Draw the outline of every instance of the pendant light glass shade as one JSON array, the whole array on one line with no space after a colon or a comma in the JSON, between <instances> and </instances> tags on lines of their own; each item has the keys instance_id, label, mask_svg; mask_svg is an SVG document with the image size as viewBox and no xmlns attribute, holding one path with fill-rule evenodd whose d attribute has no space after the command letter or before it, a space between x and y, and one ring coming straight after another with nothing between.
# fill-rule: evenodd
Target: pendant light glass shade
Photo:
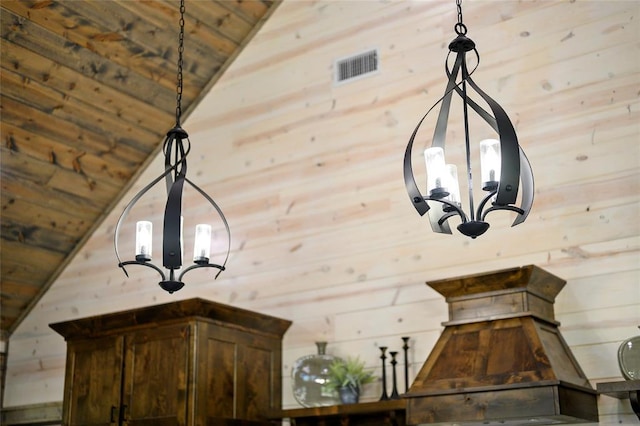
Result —
<instances>
[{"instance_id":1,"label":"pendant light glass shade","mask_svg":"<svg viewBox=\"0 0 640 426\"><path fill-rule=\"evenodd\" d=\"M136 224L136 260L145 261L150 261L152 258L152 231L153 227L152 222L148 221L138 221Z\"/></svg>"},{"instance_id":2,"label":"pendant light glass shade","mask_svg":"<svg viewBox=\"0 0 640 426\"><path fill-rule=\"evenodd\" d=\"M194 259L193 259L195 263L208 263L210 255L211 233L211 226L207 224L198 224L195 229L194 254Z\"/></svg>"},{"instance_id":3,"label":"pendant light glass shade","mask_svg":"<svg viewBox=\"0 0 640 426\"><path fill-rule=\"evenodd\" d=\"M447 188L447 184L448 180L443 148L437 147L432 147L424 150L425 161L427 172L427 190L431 197L438 198L443 198L449 195Z\"/></svg>"},{"instance_id":4,"label":"pendant light glass shade","mask_svg":"<svg viewBox=\"0 0 640 426\"><path fill-rule=\"evenodd\" d=\"M480 142L480 154L481 174L483 185L483 190L497 187L498 183L500 180L501 162L500 143L498 139L486 139Z\"/></svg>"},{"instance_id":5,"label":"pendant light glass shade","mask_svg":"<svg viewBox=\"0 0 640 426\"><path fill-rule=\"evenodd\" d=\"M461 203L459 184L457 169L457 166L453 164L448 164L444 167L446 167L448 182L448 190L449 194L446 200L460 207Z\"/></svg>"}]
</instances>

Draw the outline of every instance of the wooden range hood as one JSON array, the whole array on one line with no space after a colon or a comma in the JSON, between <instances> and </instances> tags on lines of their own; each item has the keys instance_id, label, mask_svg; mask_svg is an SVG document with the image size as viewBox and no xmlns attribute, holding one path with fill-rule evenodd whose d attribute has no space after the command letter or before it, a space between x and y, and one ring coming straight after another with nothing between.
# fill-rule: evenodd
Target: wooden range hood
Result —
<instances>
[{"instance_id":1,"label":"wooden range hood","mask_svg":"<svg viewBox=\"0 0 640 426\"><path fill-rule=\"evenodd\" d=\"M407 425L536 425L598 422L597 396L558 330L559 322L555 321L553 307L555 298L564 286L565 281L535 266L525 267L426 283L445 297L449 307L449 321L444 323L445 328L407 394Z\"/></svg>"}]
</instances>

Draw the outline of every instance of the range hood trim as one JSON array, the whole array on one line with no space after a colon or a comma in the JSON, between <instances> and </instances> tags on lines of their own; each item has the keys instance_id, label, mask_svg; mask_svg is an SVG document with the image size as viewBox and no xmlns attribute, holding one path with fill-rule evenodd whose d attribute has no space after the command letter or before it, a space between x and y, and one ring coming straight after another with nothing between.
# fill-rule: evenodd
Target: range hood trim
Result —
<instances>
[{"instance_id":1,"label":"range hood trim","mask_svg":"<svg viewBox=\"0 0 640 426\"><path fill-rule=\"evenodd\" d=\"M586 392L595 395L599 395L596 390L578 386L572 383L560 380L544 380L544 381L524 383L497 385L482 386L465 388L459 388L447 390L431 391L417 391L411 392L411 395L403 394L402 398L410 398L420 396L433 396L459 394L470 394L491 391L496 391L514 389L521 389L541 387L557 386L569 388Z\"/></svg>"},{"instance_id":2,"label":"range hood trim","mask_svg":"<svg viewBox=\"0 0 640 426\"><path fill-rule=\"evenodd\" d=\"M470 318L472 319L463 319L451 321L446 321L441 323L442 326L458 325L474 323L486 321L494 321L504 319L516 318L529 317L533 317L539 320L550 324L554 326L559 326L561 323L555 320L550 320L530 311L525 311L515 314L504 314L498 315L488 316L481 320Z\"/></svg>"}]
</instances>

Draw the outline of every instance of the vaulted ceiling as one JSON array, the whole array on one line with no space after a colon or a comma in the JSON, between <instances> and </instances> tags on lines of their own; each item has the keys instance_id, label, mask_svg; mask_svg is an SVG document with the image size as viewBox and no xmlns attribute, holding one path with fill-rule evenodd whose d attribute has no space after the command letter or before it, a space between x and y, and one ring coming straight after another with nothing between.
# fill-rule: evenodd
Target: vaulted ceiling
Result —
<instances>
[{"instance_id":1,"label":"vaulted ceiling","mask_svg":"<svg viewBox=\"0 0 640 426\"><path fill-rule=\"evenodd\" d=\"M179 0L101 1L3 0L1 4L1 186L1 332L6 338L62 270L160 147L166 131L175 124L179 15ZM187 0L185 18L184 86L182 104L184 118L208 91L277 6L279 0Z\"/></svg>"}]
</instances>

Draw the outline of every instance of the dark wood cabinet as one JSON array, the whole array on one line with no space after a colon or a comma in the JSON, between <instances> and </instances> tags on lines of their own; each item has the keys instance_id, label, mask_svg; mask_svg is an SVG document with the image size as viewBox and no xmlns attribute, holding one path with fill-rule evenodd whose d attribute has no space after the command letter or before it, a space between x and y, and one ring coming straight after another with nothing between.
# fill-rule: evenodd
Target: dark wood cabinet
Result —
<instances>
[{"instance_id":1,"label":"dark wood cabinet","mask_svg":"<svg viewBox=\"0 0 640 426\"><path fill-rule=\"evenodd\" d=\"M281 409L282 336L291 323L284 320L200 299L191 299L178 302L60 323L51 324L52 328L65 337L68 346L63 409L63 424L92 426L139 425L185 425L251 425L270 424L268 418Z\"/></svg>"}]
</instances>

